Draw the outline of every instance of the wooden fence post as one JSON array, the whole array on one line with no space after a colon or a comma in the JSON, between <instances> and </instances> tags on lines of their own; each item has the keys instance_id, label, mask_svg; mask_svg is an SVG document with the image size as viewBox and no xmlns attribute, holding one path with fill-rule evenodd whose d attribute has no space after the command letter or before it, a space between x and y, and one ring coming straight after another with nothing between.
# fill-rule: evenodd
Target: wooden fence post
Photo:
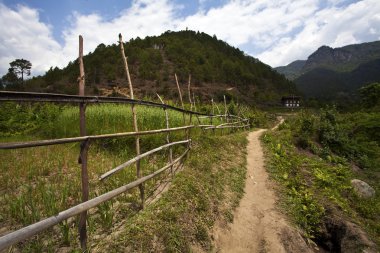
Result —
<instances>
[{"instance_id":1,"label":"wooden fence post","mask_svg":"<svg viewBox=\"0 0 380 253\"><path fill-rule=\"evenodd\" d=\"M197 111L196 106L196 102L194 92L192 93L193 99L194 111Z\"/></svg>"},{"instance_id":2,"label":"wooden fence post","mask_svg":"<svg viewBox=\"0 0 380 253\"><path fill-rule=\"evenodd\" d=\"M82 196L82 202L86 202L89 197L89 187L87 165L88 147L89 143L87 139L81 143L79 162L81 165L81 174ZM83 38L80 34L79 39L79 63L80 75L78 79L79 85L79 95L84 97L85 83L85 76L83 60ZM87 215L87 211L85 211L80 214L79 227L78 227L80 238L80 242L82 251L87 251L87 232L86 225ZM86 129L86 119L85 115L86 105L85 103L79 103L80 117L80 136L87 136Z\"/></svg>"},{"instance_id":3,"label":"wooden fence post","mask_svg":"<svg viewBox=\"0 0 380 253\"><path fill-rule=\"evenodd\" d=\"M176 73L175 74L175 79L178 91L181 104L183 110L185 109L184 106L182 95L182 94L179 84L178 79ZM186 125L185 113L183 111L183 124ZM185 134L188 133L188 130L185 130Z\"/></svg>"},{"instance_id":4,"label":"wooden fence post","mask_svg":"<svg viewBox=\"0 0 380 253\"><path fill-rule=\"evenodd\" d=\"M212 115L215 115L214 110L214 105L213 98L211 99L212 109ZM213 117L210 117L210 125L213 125ZM215 128L211 131L213 131L213 134L215 134Z\"/></svg>"},{"instance_id":5,"label":"wooden fence post","mask_svg":"<svg viewBox=\"0 0 380 253\"><path fill-rule=\"evenodd\" d=\"M169 123L169 118L166 106L164 109L165 114L166 126L167 130L168 129L170 128ZM173 161L173 156L172 147L169 147L169 162L172 163ZM170 139L169 137L170 133L168 132L166 136L167 145L168 144L170 143ZM162 104L165 104L161 97L157 94L157 95L160 100ZM172 176L174 176L173 171L173 166L170 167L170 168Z\"/></svg>"},{"instance_id":6,"label":"wooden fence post","mask_svg":"<svg viewBox=\"0 0 380 253\"><path fill-rule=\"evenodd\" d=\"M119 42L122 56L129 86L130 92L130 98L134 100L133 86L132 84L130 75L127 60L127 56L126 58L125 54L122 37L121 32L119 35ZM132 104L131 106L132 112L133 120L134 132L138 132L137 116L136 109L134 104ZM145 197L144 188L144 184L139 185L139 186L141 202L141 207L143 210L144 206L144 201ZM135 144L136 150L136 156L140 155L140 137L136 136ZM141 178L142 176L142 172L140 166L140 161L139 161L137 162L136 163L136 170L137 178Z\"/></svg>"},{"instance_id":7,"label":"wooden fence post","mask_svg":"<svg viewBox=\"0 0 380 253\"><path fill-rule=\"evenodd\" d=\"M193 105L191 97L191 87L190 89L191 81L191 76L189 73L188 86L188 93L190 105L190 111L192 111L193 107Z\"/></svg>"}]
</instances>

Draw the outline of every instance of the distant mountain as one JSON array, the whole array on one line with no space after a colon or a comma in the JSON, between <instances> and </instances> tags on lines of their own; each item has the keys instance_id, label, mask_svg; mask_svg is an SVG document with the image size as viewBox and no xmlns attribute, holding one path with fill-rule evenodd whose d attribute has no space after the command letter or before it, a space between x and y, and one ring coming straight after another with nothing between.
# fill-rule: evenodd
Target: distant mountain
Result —
<instances>
[{"instance_id":1,"label":"distant mountain","mask_svg":"<svg viewBox=\"0 0 380 253\"><path fill-rule=\"evenodd\" d=\"M323 98L329 100L339 97L349 97L355 91L366 84L380 81L380 59L378 59L367 63L362 64L357 68L350 72L338 72L323 68L315 68L302 75L295 81L300 91L307 97L312 97Z\"/></svg>"},{"instance_id":2,"label":"distant mountain","mask_svg":"<svg viewBox=\"0 0 380 253\"><path fill-rule=\"evenodd\" d=\"M282 74L284 74L289 80L293 80L297 78L301 72L304 66L305 66L306 60L297 60L293 62L287 65L288 66L283 66L275 68L275 70Z\"/></svg>"},{"instance_id":3,"label":"distant mountain","mask_svg":"<svg viewBox=\"0 0 380 253\"><path fill-rule=\"evenodd\" d=\"M335 49L327 46L323 46L309 56L306 61L296 61L286 66L275 68L278 72L283 74L289 79L294 81L298 89L307 97L313 97L323 99L332 100L336 98L348 97L352 97L359 88L371 82L376 82L380 81L380 70L379 66L380 60L380 41L351 45Z\"/></svg>"},{"instance_id":4,"label":"distant mountain","mask_svg":"<svg viewBox=\"0 0 380 253\"><path fill-rule=\"evenodd\" d=\"M279 102L282 95L295 92L295 84L276 72L269 66L216 38L203 33L185 30L177 32L166 32L159 36L147 37L143 39L135 38L124 44L136 95L141 98L147 96L156 97L156 93L163 95L167 98L178 98L174 76L176 72L183 92L187 92L187 81L190 73L192 88L198 100L222 100L225 93L229 99L255 103L269 104ZM100 44L95 50L84 57L86 80L86 94L128 96L129 93L119 46L115 44L108 46ZM64 69L51 68L45 75L31 79L24 86L9 86L5 89L10 89L77 94L78 90L77 79L79 75L77 60L73 59Z\"/></svg>"}]
</instances>

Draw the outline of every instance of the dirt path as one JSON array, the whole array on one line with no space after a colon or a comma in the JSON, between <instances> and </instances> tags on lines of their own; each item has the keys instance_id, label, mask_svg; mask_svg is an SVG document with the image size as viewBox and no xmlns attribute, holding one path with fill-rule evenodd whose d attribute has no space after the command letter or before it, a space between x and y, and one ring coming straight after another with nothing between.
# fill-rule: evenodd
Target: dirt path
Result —
<instances>
[{"instance_id":1,"label":"dirt path","mask_svg":"<svg viewBox=\"0 0 380 253\"><path fill-rule=\"evenodd\" d=\"M264 157L263 152L259 138L265 130L257 130L249 134L248 139L249 141L247 149L247 176L245 188L245 194L242 199L239 206L234 213L234 221L228 228L216 225L214 232L215 248L216 252L312 252L306 244L299 233L293 228L289 226L285 218L276 207L277 200L271 183L268 179L268 175L264 167Z\"/></svg>"}]
</instances>

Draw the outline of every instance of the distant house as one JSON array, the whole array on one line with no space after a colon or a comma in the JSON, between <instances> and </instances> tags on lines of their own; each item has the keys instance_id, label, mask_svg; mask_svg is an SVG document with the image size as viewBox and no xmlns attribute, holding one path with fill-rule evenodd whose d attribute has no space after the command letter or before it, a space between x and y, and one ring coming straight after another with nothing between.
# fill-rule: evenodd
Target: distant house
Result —
<instances>
[{"instance_id":1,"label":"distant house","mask_svg":"<svg viewBox=\"0 0 380 253\"><path fill-rule=\"evenodd\" d=\"M153 47L153 49L160 50L161 50L165 47L164 46L163 44L154 44Z\"/></svg>"},{"instance_id":2,"label":"distant house","mask_svg":"<svg viewBox=\"0 0 380 253\"><path fill-rule=\"evenodd\" d=\"M297 96L283 96L281 102L282 100L282 105L285 107L293 108L300 107L300 101L301 97Z\"/></svg>"}]
</instances>

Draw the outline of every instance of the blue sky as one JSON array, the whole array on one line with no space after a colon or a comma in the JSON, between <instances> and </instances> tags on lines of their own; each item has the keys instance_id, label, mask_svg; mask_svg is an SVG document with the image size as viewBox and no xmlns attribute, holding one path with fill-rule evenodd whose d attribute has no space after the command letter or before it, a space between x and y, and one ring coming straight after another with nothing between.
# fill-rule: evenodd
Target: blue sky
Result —
<instances>
[{"instance_id":1,"label":"blue sky","mask_svg":"<svg viewBox=\"0 0 380 253\"><path fill-rule=\"evenodd\" d=\"M218 1L210 0L179 1L159 0L135 0L131 1L111 0L73 0L63 1L41 0L0 0L0 72L1 76L7 71L9 62L17 58L29 59L33 65L32 74L42 74L52 66L62 67L77 57L77 42L79 33L83 35L85 42L85 52L93 51L99 43L111 44L116 42L118 33L122 33L125 40L135 37L158 35L168 30L176 31L188 28L214 35L221 39L272 66L285 65L297 59L304 59L322 45L338 47L350 44L380 40L380 0L364 0L360 1L346 0L225 0Z\"/></svg>"}]
</instances>

